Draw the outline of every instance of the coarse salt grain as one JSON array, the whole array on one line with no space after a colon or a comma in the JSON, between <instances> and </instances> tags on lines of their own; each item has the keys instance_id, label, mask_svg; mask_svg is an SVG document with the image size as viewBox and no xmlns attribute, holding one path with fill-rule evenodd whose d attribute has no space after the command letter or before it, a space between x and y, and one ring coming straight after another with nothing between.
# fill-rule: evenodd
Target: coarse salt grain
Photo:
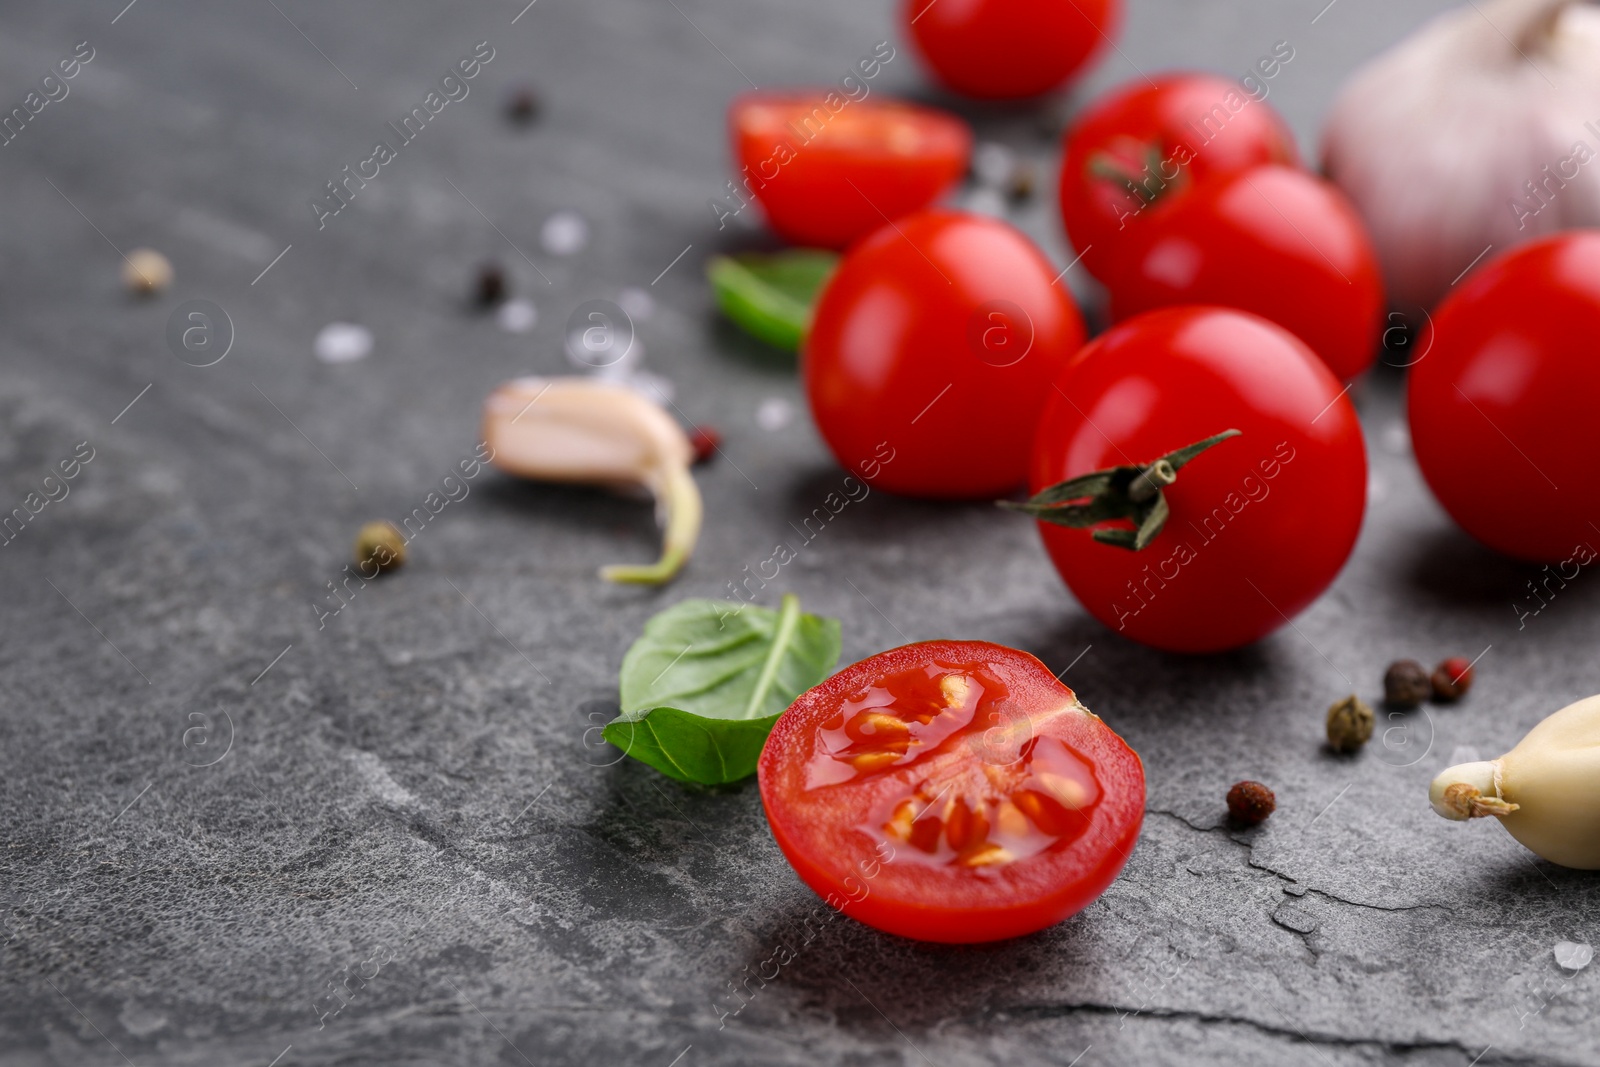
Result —
<instances>
[{"instance_id":1,"label":"coarse salt grain","mask_svg":"<svg viewBox=\"0 0 1600 1067\"><path fill-rule=\"evenodd\" d=\"M1593 958L1594 949L1586 943L1576 943L1569 941L1560 941L1554 947L1554 955L1557 963L1564 969L1574 971L1582 970L1589 965Z\"/></svg>"},{"instance_id":2,"label":"coarse salt grain","mask_svg":"<svg viewBox=\"0 0 1600 1067\"><path fill-rule=\"evenodd\" d=\"M756 412L756 422L761 429L773 432L780 430L792 420L793 406L788 400L773 396L762 401Z\"/></svg>"},{"instance_id":3,"label":"coarse salt grain","mask_svg":"<svg viewBox=\"0 0 1600 1067\"><path fill-rule=\"evenodd\" d=\"M363 359L370 353L373 343L373 335L369 329L361 325L335 321L323 327L316 336L314 343L315 356L323 362L333 364L349 363Z\"/></svg>"},{"instance_id":4,"label":"coarse salt grain","mask_svg":"<svg viewBox=\"0 0 1600 1067\"><path fill-rule=\"evenodd\" d=\"M571 255L583 249L589 241L589 226L582 217L571 211L559 211L546 218L541 228L541 244L545 251L552 255L561 256Z\"/></svg>"},{"instance_id":5,"label":"coarse salt grain","mask_svg":"<svg viewBox=\"0 0 1600 1067\"><path fill-rule=\"evenodd\" d=\"M525 333L533 327L537 319L536 307L530 300L516 297L501 304L496 313L496 321L503 330L513 333Z\"/></svg>"}]
</instances>

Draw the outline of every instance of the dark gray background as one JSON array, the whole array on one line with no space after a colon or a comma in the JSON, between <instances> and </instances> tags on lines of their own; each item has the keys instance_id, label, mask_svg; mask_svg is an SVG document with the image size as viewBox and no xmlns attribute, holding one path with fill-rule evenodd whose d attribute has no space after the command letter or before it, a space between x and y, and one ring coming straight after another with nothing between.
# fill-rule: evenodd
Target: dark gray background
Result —
<instances>
[{"instance_id":1,"label":"dark gray background","mask_svg":"<svg viewBox=\"0 0 1600 1067\"><path fill-rule=\"evenodd\" d=\"M1515 608L1532 573L1488 555L1455 531L1422 488L1406 446L1394 371L1357 386L1374 471L1367 526L1347 570L1293 628L1239 653L1200 660L1164 656L1120 640L1082 614L1059 584L1029 525L985 505L936 506L875 495L850 507L783 574L808 607L843 618L847 662L912 638L992 638L1037 652L1144 756L1151 812L1127 872L1097 903L1061 926L1015 943L957 948L910 944L840 919L801 945L798 922L815 903L772 844L753 785L710 794L681 787L584 737L613 710L620 657L648 615L685 595L717 595L839 484L786 365L717 321L701 272L712 251L760 242L758 228L717 232L705 204L725 180L724 105L749 76L764 86L834 80L883 38L900 48L875 89L931 96L884 3L572 0L480 4L241 2L34 3L0 14L0 104L9 109L81 39L97 57L0 155L0 505L9 510L82 440L97 452L70 492L0 552L0 1059L9 1064L625 1063L630 1064L1409 1064L1600 1063L1596 968L1569 977L1551 958L1557 940L1594 941L1600 880L1535 861L1494 825L1448 826L1426 808L1425 785L1461 745L1495 756L1545 714L1600 687L1593 651L1600 585L1585 574L1520 630ZM598 564L651 557L657 535L637 501L482 476L416 540L406 569L367 588L319 633L312 606L346 562L356 526L413 509L473 446L481 398L509 375L563 371L562 324L573 307L647 288L658 308L637 326L649 368L674 380L683 417L722 428L727 456L698 472L709 514L699 553L680 581L661 592L601 584ZM1339 79L1442 5L1352 0L1295 3L1135 0L1122 38L1068 103L1144 71L1184 64L1237 73L1285 39L1296 54L1270 88L1309 151ZM1481 654L1478 685L1462 707L1411 716L1356 759L1334 758L1320 747L1323 708L1353 687L1372 697L1387 659ZM497 50L482 76L320 233L307 201L481 39ZM1061 263L1049 111L964 111L981 132L1039 161L1047 193L1014 217ZM168 313L188 297L219 302L238 328L231 355L205 370L175 360L162 338ZM472 266L494 256L540 310L533 333L513 336L463 306ZM115 247L157 246L176 264L174 288L142 303L120 291ZM1280 811L1256 833L1230 832L1221 821L1224 790L1242 776L1272 784ZM334 368L312 358L312 337L332 319L368 324L377 337L370 359ZM563 208L585 216L594 240L569 259L539 248L540 221ZM502 94L524 80L544 95L544 121L524 132L503 120ZM731 989L783 946L799 955L737 1015ZM770 432L754 416L769 397L794 402L796 420Z\"/></svg>"}]
</instances>

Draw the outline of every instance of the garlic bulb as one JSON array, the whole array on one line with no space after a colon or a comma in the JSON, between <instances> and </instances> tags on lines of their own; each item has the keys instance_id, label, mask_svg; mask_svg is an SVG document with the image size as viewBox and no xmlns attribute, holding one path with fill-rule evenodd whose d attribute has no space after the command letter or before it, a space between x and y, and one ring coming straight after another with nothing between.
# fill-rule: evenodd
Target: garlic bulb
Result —
<instances>
[{"instance_id":1,"label":"garlic bulb","mask_svg":"<svg viewBox=\"0 0 1600 1067\"><path fill-rule=\"evenodd\" d=\"M673 578L691 555L701 527L702 499L689 470L694 451L682 428L658 406L627 387L586 377L520 378L500 385L485 401L483 435L492 450L492 463L509 473L537 480L645 487L656 497L663 534L662 557L651 565L613 565L601 569L601 576L611 581L657 584Z\"/></svg>"},{"instance_id":2,"label":"garlic bulb","mask_svg":"<svg viewBox=\"0 0 1600 1067\"><path fill-rule=\"evenodd\" d=\"M1380 257L1391 301L1399 308L1430 307L1491 245L1496 255L1523 241L1559 230L1600 223L1600 10L1573 0L1477 0L1438 17L1357 72L1341 91L1323 132L1323 170L1355 203L1368 225Z\"/></svg>"},{"instance_id":3,"label":"garlic bulb","mask_svg":"<svg viewBox=\"0 0 1600 1067\"><path fill-rule=\"evenodd\" d=\"M1430 785L1430 801L1437 812L1447 819L1461 820L1494 815L1520 843L1551 862L1576 869L1600 869L1600 695L1573 703L1540 722L1510 752L1496 760L1463 764L1443 771Z\"/></svg>"}]
</instances>

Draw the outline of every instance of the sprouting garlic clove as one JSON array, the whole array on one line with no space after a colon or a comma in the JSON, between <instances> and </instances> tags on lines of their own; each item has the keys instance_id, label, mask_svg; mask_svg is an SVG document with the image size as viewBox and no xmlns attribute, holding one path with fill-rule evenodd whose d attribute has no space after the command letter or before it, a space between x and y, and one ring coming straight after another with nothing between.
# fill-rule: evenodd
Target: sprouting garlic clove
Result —
<instances>
[{"instance_id":1,"label":"sprouting garlic clove","mask_svg":"<svg viewBox=\"0 0 1600 1067\"><path fill-rule=\"evenodd\" d=\"M1569 705L1540 722L1510 752L1496 760L1464 764L1444 770L1430 785L1430 801L1442 817L1458 820L1494 815L1521 844L1553 863L1579 869L1600 869L1600 695Z\"/></svg>"},{"instance_id":2,"label":"sprouting garlic clove","mask_svg":"<svg viewBox=\"0 0 1600 1067\"><path fill-rule=\"evenodd\" d=\"M585 377L521 378L502 384L485 400L483 437L492 450L492 463L509 473L537 480L647 488L655 497L664 533L661 558L651 565L615 565L602 568L601 576L612 581L657 584L673 578L691 556L702 521L702 500L689 470L694 451L683 429L657 405L625 386Z\"/></svg>"},{"instance_id":3,"label":"sprouting garlic clove","mask_svg":"<svg viewBox=\"0 0 1600 1067\"><path fill-rule=\"evenodd\" d=\"M1323 132L1323 171L1351 198L1367 223L1379 254L1391 302L1404 309L1428 308L1492 245L1496 255L1522 242L1560 230L1600 224L1600 134L1594 104L1600 97L1600 8L1570 0L1480 0L1445 12L1355 73L1336 98Z\"/></svg>"}]
</instances>

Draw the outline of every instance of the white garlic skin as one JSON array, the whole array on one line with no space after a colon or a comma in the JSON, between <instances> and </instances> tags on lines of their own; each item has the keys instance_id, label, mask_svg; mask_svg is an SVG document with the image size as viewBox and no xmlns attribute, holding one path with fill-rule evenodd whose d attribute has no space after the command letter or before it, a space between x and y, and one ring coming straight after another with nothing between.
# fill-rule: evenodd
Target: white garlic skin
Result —
<instances>
[{"instance_id":1,"label":"white garlic skin","mask_svg":"<svg viewBox=\"0 0 1600 1067\"><path fill-rule=\"evenodd\" d=\"M702 522L703 504L690 470L693 447L679 425L655 404L626 386L581 376L550 378L521 378L502 384L489 396L484 405L483 434L497 467L515 475L539 480L603 484L619 488L644 487L655 496L664 540L659 561L646 565L621 564L604 567L600 573L605 580L655 585L673 579L692 555Z\"/></svg>"},{"instance_id":2,"label":"white garlic skin","mask_svg":"<svg viewBox=\"0 0 1600 1067\"><path fill-rule=\"evenodd\" d=\"M1494 249L1485 260L1528 240L1563 229L1600 225L1600 8L1571 0L1480 0L1442 14L1356 72L1340 92L1323 131L1323 170L1356 204L1377 247L1391 304L1402 309L1430 308L1487 247ZM1547 185L1541 198L1528 189L1529 182ZM1574 157L1580 143L1587 160Z\"/></svg>"},{"instance_id":3,"label":"white garlic skin","mask_svg":"<svg viewBox=\"0 0 1600 1067\"><path fill-rule=\"evenodd\" d=\"M694 451L683 430L658 406L626 386L583 376L548 378L527 377L504 383L492 393L485 404L484 437L494 450L496 466L520 476L542 480L658 487L663 466L689 466Z\"/></svg>"},{"instance_id":4,"label":"white garlic skin","mask_svg":"<svg viewBox=\"0 0 1600 1067\"><path fill-rule=\"evenodd\" d=\"M1540 722L1510 752L1496 760L1450 768L1435 779L1429 793L1436 809L1447 818L1462 818L1444 802L1444 791L1454 783L1468 783L1487 795L1517 806L1515 811L1495 816L1522 845L1549 861L1574 869L1600 869L1600 695L1569 705Z\"/></svg>"}]
</instances>

